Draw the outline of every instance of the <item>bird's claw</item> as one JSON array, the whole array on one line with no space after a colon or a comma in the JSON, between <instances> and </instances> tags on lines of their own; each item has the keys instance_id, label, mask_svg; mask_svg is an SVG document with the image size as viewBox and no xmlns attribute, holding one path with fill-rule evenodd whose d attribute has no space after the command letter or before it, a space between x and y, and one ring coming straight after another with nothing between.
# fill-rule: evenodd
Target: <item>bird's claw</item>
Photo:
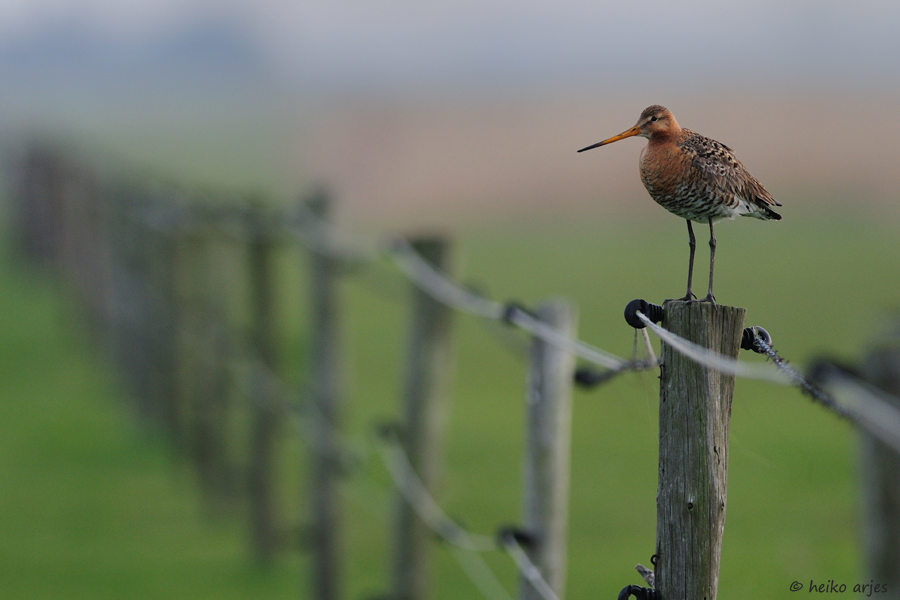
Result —
<instances>
[{"instance_id":1,"label":"bird's claw","mask_svg":"<svg viewBox=\"0 0 900 600\"><path fill-rule=\"evenodd\" d=\"M618 596L618 600L627 600L632 596L638 600L657 600L657 594L655 589L651 588L646 588L636 585L629 585L621 590Z\"/></svg>"},{"instance_id":2,"label":"bird's claw","mask_svg":"<svg viewBox=\"0 0 900 600\"><path fill-rule=\"evenodd\" d=\"M703 302L707 302L711 303L715 310L716 308L717 310L717 306L715 298L711 292L709 292L707 296L703 299L698 301Z\"/></svg>"},{"instance_id":3,"label":"bird's claw","mask_svg":"<svg viewBox=\"0 0 900 600\"><path fill-rule=\"evenodd\" d=\"M674 299L667 299L663 302L678 301L676 302L690 303L696 301L696 295L692 291L688 290L687 294L683 297Z\"/></svg>"},{"instance_id":4,"label":"bird's claw","mask_svg":"<svg viewBox=\"0 0 900 600\"><path fill-rule=\"evenodd\" d=\"M678 300L686 303L711 303L715 310L718 308L715 297L711 294L708 294L707 296L701 299L697 299L695 295L693 298L682 298Z\"/></svg>"}]
</instances>

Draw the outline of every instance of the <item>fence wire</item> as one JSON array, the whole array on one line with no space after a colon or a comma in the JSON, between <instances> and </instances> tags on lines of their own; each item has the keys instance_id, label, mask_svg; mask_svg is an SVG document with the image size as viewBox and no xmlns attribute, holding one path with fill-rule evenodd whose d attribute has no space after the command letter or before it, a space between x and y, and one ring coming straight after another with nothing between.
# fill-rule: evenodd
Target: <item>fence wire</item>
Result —
<instances>
[{"instance_id":1,"label":"fence wire","mask_svg":"<svg viewBox=\"0 0 900 600\"><path fill-rule=\"evenodd\" d=\"M241 369L244 376L236 379L243 382L242 393L256 406L275 407L292 416L298 432L312 450L321 454L337 454L336 458L345 462L349 456L362 463L375 451L381 459L395 489L413 509L425 525L448 544L448 550L472 584L488 600L512 600L510 595L484 560L481 553L499 549L495 537L471 532L461 527L452 520L428 492L395 436L384 437L382 444L373 448L368 444L341 434L318 412L314 400L299 401L303 391L293 389L270 369L250 348L242 361L232 341L228 346L233 368ZM340 491L369 514L383 519L383 501L377 507L371 506L374 491L381 497L384 490L374 488L364 496L351 496L342 485ZM551 589L525 555L525 563L511 552L516 568L538 589ZM263 390L253 390L251 380L260 376L265 383ZM338 442L332 446L321 444L323 433ZM530 565L530 571L524 571Z\"/></svg>"},{"instance_id":2,"label":"fence wire","mask_svg":"<svg viewBox=\"0 0 900 600\"><path fill-rule=\"evenodd\" d=\"M613 371L637 370L655 367L655 363L629 361L576 338L571 338L550 325L516 306L491 300L461 285L434 267L412 247L407 239L398 237L387 243L379 243L373 239L356 238L354 234L344 232L315 215L307 208L303 214L303 219L310 231L319 230L319 235L309 234L297 235L297 239L305 243L310 250L339 259L346 255L371 261L382 255L388 255L404 275L416 286L435 300L460 312L490 320L508 322L552 345L573 353L584 360ZM341 244L327 243L332 239L341 239Z\"/></svg>"},{"instance_id":3,"label":"fence wire","mask_svg":"<svg viewBox=\"0 0 900 600\"><path fill-rule=\"evenodd\" d=\"M848 418L858 424L869 433L895 450L900 454L900 411L895 407L900 406L900 399L889 395L866 383L834 367L822 367L822 384L830 393L829 397L837 400Z\"/></svg>"},{"instance_id":4,"label":"fence wire","mask_svg":"<svg viewBox=\"0 0 900 600\"><path fill-rule=\"evenodd\" d=\"M526 578L533 587L544 600L559 600L559 598L552 588L541 575L540 571L537 566L533 563L519 543L511 537L503 540L503 546L516 565L521 574Z\"/></svg>"},{"instance_id":5,"label":"fence wire","mask_svg":"<svg viewBox=\"0 0 900 600\"><path fill-rule=\"evenodd\" d=\"M685 339L656 324L638 310L637 315L646 325L653 332L663 341L681 354L694 361L721 372L741 377L761 380L783 385L793 383L790 377L769 364L762 364L748 363L726 356Z\"/></svg>"},{"instance_id":6,"label":"fence wire","mask_svg":"<svg viewBox=\"0 0 900 600\"><path fill-rule=\"evenodd\" d=\"M414 510L423 522L446 542L465 550L479 552L495 550L497 545L493 537L468 532L456 524L438 505L416 474L406 454L402 449L396 439L389 437L378 451L395 486L404 499Z\"/></svg>"},{"instance_id":7,"label":"fence wire","mask_svg":"<svg viewBox=\"0 0 900 600\"><path fill-rule=\"evenodd\" d=\"M213 229L229 237L248 242L258 235L289 235L311 251L347 263L374 263L387 258L414 285L437 301L457 311L496 323L507 323L584 360L607 369L610 373L653 368L659 364L645 330L640 331L648 354L645 360L627 360L566 334L516 305L494 301L454 281L451 277L432 266L405 238L386 238L348 233L315 214L304 202L296 212L273 214L272 218L248 227L248 207L225 211L186 206L182 196L177 203L147 202L143 197L134 202L128 218L163 236ZM243 382L245 395L253 401L276 406L293 417L301 436L315 452L333 454L343 461L365 462L375 453L381 458L396 490L428 527L449 544L447 548L480 593L490 600L512 600L480 554L499 549L496 538L467 531L452 520L427 491L399 442L393 436L375 447L342 434L333 427L313 398L300 403L300 397L309 395L286 384L249 346L239 346L227 336L227 359L245 375L234 379ZM758 337L754 343L772 361L764 364L750 363L724 356L674 334L637 312L638 316L663 342L691 360L723 373L783 385L792 385L836 413L847 418L900 452L900 411L893 405L896 400L839 370L827 371L823 384L826 390L816 386L779 356L770 345ZM501 543L521 574L545 600L560 600L516 539L503 537ZM382 513L381 509L370 509L371 514Z\"/></svg>"},{"instance_id":8,"label":"fence wire","mask_svg":"<svg viewBox=\"0 0 900 600\"><path fill-rule=\"evenodd\" d=\"M835 369L830 370L828 391L824 390L797 371L786 361L762 337L755 337L754 344L773 362L764 364L756 364L739 361L693 343L655 324L638 310L638 317L667 344L680 353L698 363L719 371L741 377L756 379L778 384L795 386L816 402L834 413L851 421L857 426L900 452L900 411L895 407L900 406L900 401L892 402L885 399L887 395L852 377Z\"/></svg>"},{"instance_id":9,"label":"fence wire","mask_svg":"<svg viewBox=\"0 0 900 600\"><path fill-rule=\"evenodd\" d=\"M453 521L426 490L398 441L393 438L374 448L367 442L344 435L331 425L307 390L296 389L274 373L257 351L248 344L239 344L223 324L217 321L214 327L224 342L223 354L243 396L257 407L275 408L287 415L310 450L335 459L341 464L364 464L375 451L382 460L395 489L413 509L425 525L448 544L449 552L476 589L488 600L512 600L510 595L484 560L480 553L499 550L495 537L467 531ZM411 282L436 299L464 312L496 321L502 321L506 309L503 305L486 299L460 286L436 270L419 255L406 240L399 240L386 247ZM355 239L332 228L324 233L316 229L323 221L307 210L303 215L303 225L289 230L310 250L338 260L371 261L384 253L374 245L364 246ZM178 232L194 232L201 226L231 237L239 237L232 220L222 220L222 211L211 225L198 217L184 218L185 211L147 210L135 213L137 220L152 230L168 235ZM383 499L383 489L373 489L363 496L349 494L346 486L340 486L341 494L369 514L383 519L384 501L373 504L375 495ZM535 329L560 343L572 343L548 326L541 328L541 321L525 317L525 329ZM520 572L539 589L549 587L532 564L530 572ZM519 570L529 563L514 561ZM616 366L627 363L607 361ZM187 340L192 346L200 340ZM334 442L326 444L325 437Z\"/></svg>"}]
</instances>

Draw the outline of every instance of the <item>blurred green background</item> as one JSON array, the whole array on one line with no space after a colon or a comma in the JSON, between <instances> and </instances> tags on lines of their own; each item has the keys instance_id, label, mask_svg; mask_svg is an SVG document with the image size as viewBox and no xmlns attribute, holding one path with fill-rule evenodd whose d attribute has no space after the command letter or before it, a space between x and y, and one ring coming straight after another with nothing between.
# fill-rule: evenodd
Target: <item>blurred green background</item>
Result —
<instances>
[{"instance_id":1,"label":"blurred green background","mask_svg":"<svg viewBox=\"0 0 900 600\"><path fill-rule=\"evenodd\" d=\"M637 140L580 156L574 150L628 128L649 103L667 104L682 125L725 142L785 206L778 224L744 220L717 226L716 292L720 303L747 307L749 322L769 329L781 354L800 366L820 354L856 361L900 302L896 140L900 122L890 117L898 100L897 38L889 28L900 9L890 3L745 3L738 9L697 1L676 8L663 3L465 3L368 8L352 2L310 3L137 2L130 8L73 0L66 2L9 2L0 7L0 129L8 164L15 165L25 142L38 136L105 174L151 173L189 184L263 194L276 206L289 206L313 184L323 182L334 191L339 225L361 233L448 231L453 235L455 274L498 300L568 297L578 304L581 339L628 357L636 339L621 317L626 302L638 297L657 302L683 293L687 251L683 224L651 201L637 179ZM286 553L268 570L253 564L243 502L209 503L187 461L139 417L125 385L64 285L48 273L17 262L10 247L16 224L6 209L0 283L0 590L9 598L309 598L310 562L305 552ZM788 598L792 581L864 583L854 429L789 389L739 379L733 408L728 503L720 585L722 598ZM567 597L609 597L638 579L633 564L650 562L655 537L657 379L647 373L623 375L596 391L575 393ZM524 363L490 327L460 314L454 320L455 364L441 501L449 516L485 535L521 517ZM341 285L346 431L367 440L374 422L399 412L408 284L387 264L351 273ZM392 496L387 474L373 458L344 481L343 598L367 598L387 591ZM288 246L279 255L282 368L292 382L303 378L307 326L306 252ZM306 446L291 434L280 451L282 517L300 526L308 513ZM437 547L433 589L438 600L481 595L447 551ZM515 569L499 551L485 557L510 593L515 591ZM697 265L706 264L702 232Z\"/></svg>"},{"instance_id":2,"label":"blurred green background","mask_svg":"<svg viewBox=\"0 0 900 600\"><path fill-rule=\"evenodd\" d=\"M11 597L305 597L308 557L289 553L268 571L253 567L242 504L209 513L193 474L159 435L141 425L120 384L64 291L34 272L7 264L3 269L3 490L2 580ZM853 428L812 404L793 389L739 379L733 407L728 509L720 592L731 597L781 596L793 580L861 581ZM774 225L745 221L720 228L719 300L748 307L748 323L765 325L783 355L800 363L820 353L854 360L877 329L881 311L896 305L898 265L894 223L806 216ZM571 298L580 306L580 333L585 340L628 357L635 339L620 313L632 296L660 300L683 285L682 228L629 221L475 227L460 234L457 253L464 279L488 283L495 298L517 298L531 304L552 294ZM624 375L600 389L576 394L573 437L569 597L614 593L636 578L631 567L652 555L655 526L657 380L652 373ZM475 318L460 316L455 320L456 360L443 495L445 510L472 530L488 534L520 517L524 376L523 362ZM404 330L404 282L386 266L381 273L364 272L343 283L347 431L364 439L375 421L398 412ZM345 592L350 598L376 594L387 586L390 491L385 471L374 458L345 482ZM282 515L300 524L307 513L305 446L293 440L283 455ZM447 552L439 549L434 588L439 599L479 595ZM507 556L497 553L487 560L511 591L515 575ZM302 288L283 290L283 312L303 315L305 307ZM746 260L777 246L772 261ZM284 360L298 370L303 359L295 351ZM857 240L850 248L834 243L834 239ZM303 327L295 316L291 332Z\"/></svg>"}]
</instances>

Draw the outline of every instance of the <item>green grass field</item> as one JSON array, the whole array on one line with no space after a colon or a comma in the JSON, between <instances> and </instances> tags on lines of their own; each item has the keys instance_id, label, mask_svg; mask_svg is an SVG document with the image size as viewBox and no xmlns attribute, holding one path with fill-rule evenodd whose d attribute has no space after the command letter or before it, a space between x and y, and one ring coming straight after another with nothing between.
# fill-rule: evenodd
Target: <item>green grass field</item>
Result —
<instances>
[{"instance_id":1,"label":"green grass field","mask_svg":"<svg viewBox=\"0 0 900 600\"><path fill-rule=\"evenodd\" d=\"M304 555L287 556L265 572L251 562L240 506L209 516L189 467L136 418L126 392L62 291L45 278L6 261L0 267L0 449L0 596L11 598L307 598L308 562ZM788 598L792 581L862 582L854 429L790 389L740 379L736 388L732 420L728 504L720 584L721 598ZM797 212L776 225L747 220L719 225L716 292L720 303L748 307L748 323L767 327L782 355L800 365L819 354L857 358L885 312L900 305L900 249L896 241L897 222L837 215L827 219ZM635 335L621 317L625 303L638 296L654 302L683 293L687 251L683 222L662 217L647 224L620 217L607 221L482 225L465 229L456 242L457 273L498 300L517 299L530 305L549 295L572 298L580 307L580 336L587 341L623 356L631 354ZM657 379L652 373L624 375L598 390L576 393L573 435L568 598L611 598L626 584L641 582L632 566L650 561L655 537ZM441 500L448 514L472 530L487 534L520 518L524 377L523 361L478 320L461 315L456 318L455 371ZM397 414L405 331L405 284L390 267L373 267L349 277L342 286L346 360L346 431L365 440L374 420ZM374 457L346 481L343 597L357 599L385 592L388 580L390 496L387 474ZM437 547L434 586L436 600L481 597L449 553ZM285 518L299 521L303 510L304 460L285 460ZM290 337L302 333L303 291L286 286L281 305ZM515 592L515 571L507 556L497 551L485 558L509 591ZM697 290L705 286L706 247L699 243ZM301 360L300 344L288 339L288 370Z\"/></svg>"}]
</instances>

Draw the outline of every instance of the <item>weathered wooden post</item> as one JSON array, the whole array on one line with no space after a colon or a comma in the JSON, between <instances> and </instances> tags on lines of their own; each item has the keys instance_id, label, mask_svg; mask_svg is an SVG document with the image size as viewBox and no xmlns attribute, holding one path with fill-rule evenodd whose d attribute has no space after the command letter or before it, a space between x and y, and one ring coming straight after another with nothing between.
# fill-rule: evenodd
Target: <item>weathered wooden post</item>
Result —
<instances>
[{"instance_id":1,"label":"weathered wooden post","mask_svg":"<svg viewBox=\"0 0 900 600\"><path fill-rule=\"evenodd\" d=\"M867 580L886 586L887 594L878 594L882 598L900 599L900 453L861 428L860 433L860 463L862 483L863 526L866 560ZM889 403L900 396L900 339L896 335L870 351L862 366L862 372L868 381L892 397L883 399ZM900 323L894 322L892 329L896 330ZM900 409L900 403L894 402L894 408Z\"/></svg>"},{"instance_id":2,"label":"weathered wooden post","mask_svg":"<svg viewBox=\"0 0 900 600\"><path fill-rule=\"evenodd\" d=\"M188 346L191 351L191 360L188 364L187 386L190 420L190 450L197 467L202 489L211 502L220 502L228 491L228 476L225 458L227 446L224 431L224 425L227 390L226 370L228 347L228 336L219 297L221 293L220 282L216 276L216 263L219 259L207 214L198 213L185 242L185 280L188 297L187 305L192 323L188 333ZM219 505L210 503L207 508L216 509Z\"/></svg>"},{"instance_id":3,"label":"weathered wooden post","mask_svg":"<svg viewBox=\"0 0 900 600\"><path fill-rule=\"evenodd\" d=\"M273 242L271 232L267 229L262 205L254 205L249 215L251 236L249 260L253 318L253 348L262 364L254 371L253 391L256 401L253 408L249 484L251 511L252 538L257 559L264 564L271 563L277 544L277 529L275 515L273 462L280 412L271 395L272 391L265 374L260 369L276 370L276 326L274 308Z\"/></svg>"},{"instance_id":4,"label":"weathered wooden post","mask_svg":"<svg viewBox=\"0 0 900 600\"><path fill-rule=\"evenodd\" d=\"M58 261L61 250L61 230L63 226L62 201L62 169L61 158L54 152L36 145L29 148L23 160L20 185L19 201L17 207L17 226L13 230L18 246L24 256L38 264L50 265Z\"/></svg>"},{"instance_id":5,"label":"weathered wooden post","mask_svg":"<svg viewBox=\"0 0 900 600\"><path fill-rule=\"evenodd\" d=\"M176 446L182 441L180 408L177 401L178 393L178 340L179 316L177 298L177 277L178 255L176 251L177 235L177 226L171 217L152 219L147 215L133 214L129 217L142 232L143 242L139 250L144 259L146 301L142 327L146 330L146 365L148 388L156 416ZM142 206L150 214L162 215L172 210L171 196L160 190L151 188L142 191Z\"/></svg>"},{"instance_id":6,"label":"weathered wooden post","mask_svg":"<svg viewBox=\"0 0 900 600\"><path fill-rule=\"evenodd\" d=\"M728 448L728 431L735 378L692 361L664 343L662 347L659 417L659 461L657 507L656 584L659 600L716 600L725 516ZM665 314L662 325L671 332L723 355L736 358L739 352L746 309L695 302L667 301L664 306Z\"/></svg>"},{"instance_id":7,"label":"weathered wooden post","mask_svg":"<svg viewBox=\"0 0 900 600\"><path fill-rule=\"evenodd\" d=\"M315 414L323 421L316 425L317 439L314 443L312 495L313 520L312 527L314 576L312 597L316 600L336 600L339 595L339 516L341 511L337 488L340 469L338 444L334 434L339 422L339 365L338 348L340 334L338 316L337 291L338 260L317 249L311 252L312 321L311 340L311 402L315 404ZM319 219L328 219L330 199L324 191L319 191L307 201L307 208ZM326 245L330 242L328 230L324 229L318 233Z\"/></svg>"},{"instance_id":8,"label":"weathered wooden post","mask_svg":"<svg viewBox=\"0 0 900 600\"><path fill-rule=\"evenodd\" d=\"M443 435L445 416L444 396L449 368L451 310L415 286L412 286L412 312L404 396L405 421L401 430L402 445L416 474L428 492L434 495L440 468L440 455L439 448ZM401 495L398 501L394 554L394 593L392 597L396 600L422 600L428 596L429 560L432 534ZM446 272L449 268L449 243L443 237L430 237L411 241L412 247L427 261L437 269Z\"/></svg>"},{"instance_id":9,"label":"weathered wooden post","mask_svg":"<svg viewBox=\"0 0 900 600\"><path fill-rule=\"evenodd\" d=\"M196 242L188 224L182 221L184 217L177 212L169 224L171 231L171 249L170 280L168 294L171 304L173 330L171 334L173 375L172 386L176 446L181 453L191 457L193 450L193 425L194 381L197 376L197 332L196 305L198 301L195 293L196 264Z\"/></svg>"},{"instance_id":10,"label":"weathered wooden post","mask_svg":"<svg viewBox=\"0 0 900 600\"><path fill-rule=\"evenodd\" d=\"M526 397L527 433L524 467L525 500L524 509L524 530L532 541L525 549L530 559L559 598L564 598L567 557L566 544L567 538L572 397L572 385L575 367L574 355L536 337L532 342ZM569 337L576 337L577 317L575 308L565 300L555 299L541 304L536 310L536 316ZM520 595L523 600L543 600L543 596L524 575L520 584Z\"/></svg>"},{"instance_id":11,"label":"weathered wooden post","mask_svg":"<svg viewBox=\"0 0 900 600\"><path fill-rule=\"evenodd\" d=\"M120 323L116 357L120 362L136 399L142 416L154 423L159 423L159 412L151 392L149 331L152 324L146 250L147 231L136 217L139 202L138 193L133 186L121 186L118 191L116 201L118 205L117 251L118 255L116 270L119 281L118 312Z\"/></svg>"}]
</instances>

